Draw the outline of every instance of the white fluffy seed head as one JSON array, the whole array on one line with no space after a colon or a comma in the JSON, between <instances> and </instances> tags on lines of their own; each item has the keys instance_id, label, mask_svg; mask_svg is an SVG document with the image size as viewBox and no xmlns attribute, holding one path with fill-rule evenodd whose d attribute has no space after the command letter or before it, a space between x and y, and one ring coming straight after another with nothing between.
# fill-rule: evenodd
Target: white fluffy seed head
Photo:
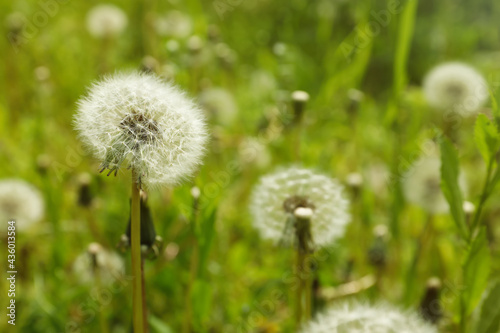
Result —
<instances>
[{"instance_id":1,"label":"white fluffy seed head","mask_svg":"<svg viewBox=\"0 0 500 333\"><path fill-rule=\"evenodd\" d=\"M480 73L473 68L465 64L457 62L449 62L437 66L430 71L424 79L423 86L423 91L428 102L432 107L446 111L458 112L463 116L468 116L474 114L484 104L488 97L488 88L487 83Z\"/></svg>"},{"instance_id":2,"label":"white fluffy seed head","mask_svg":"<svg viewBox=\"0 0 500 333\"><path fill-rule=\"evenodd\" d=\"M73 271L82 284L93 283L97 277L103 285L108 285L124 277L125 271L124 259L119 255L104 248L99 243L91 243L86 251L78 256L73 263Z\"/></svg>"},{"instance_id":3,"label":"white fluffy seed head","mask_svg":"<svg viewBox=\"0 0 500 333\"><path fill-rule=\"evenodd\" d=\"M182 91L172 84L164 82L156 75L148 74L129 73L110 76L92 86L87 97L81 99L75 119L75 126L82 140L102 163L101 168L116 172L120 166L130 167L134 169L141 181L148 188L163 186L175 186L194 173L202 157L207 136L204 114Z\"/></svg>"},{"instance_id":4,"label":"white fluffy seed head","mask_svg":"<svg viewBox=\"0 0 500 333\"><path fill-rule=\"evenodd\" d=\"M119 35L126 27L128 23L128 18L124 11L115 5L107 4L101 4L92 8L87 14L86 23L89 33L96 38L101 38Z\"/></svg>"},{"instance_id":5,"label":"white fluffy seed head","mask_svg":"<svg viewBox=\"0 0 500 333\"><path fill-rule=\"evenodd\" d=\"M304 91L296 90L298 91L293 91L291 95L292 99L294 102L305 103L310 100L309 99L310 97L308 93Z\"/></svg>"},{"instance_id":6,"label":"white fluffy seed head","mask_svg":"<svg viewBox=\"0 0 500 333\"><path fill-rule=\"evenodd\" d=\"M441 190L441 162L439 158L434 156L428 156L418 159L410 169L405 173L403 183L403 191L405 196L408 201L424 209L428 212L434 214L445 213L449 211L449 206ZM466 189L465 179L461 173L459 180L459 185L464 193Z\"/></svg>"},{"instance_id":7,"label":"white fluffy seed head","mask_svg":"<svg viewBox=\"0 0 500 333\"><path fill-rule=\"evenodd\" d=\"M215 121L218 124L226 126L230 126L234 122L238 115L238 109L235 100L230 92L222 88L210 88L205 90L201 93L199 97L199 101L202 107Z\"/></svg>"},{"instance_id":8,"label":"white fluffy seed head","mask_svg":"<svg viewBox=\"0 0 500 333\"><path fill-rule=\"evenodd\" d=\"M342 185L336 180L324 175L316 173L310 170L297 167L292 167L285 169L281 169L272 174L263 177L254 189L251 198L250 208L255 228L259 230L263 238L275 240L277 243L283 241L289 243L293 242L294 231L287 227L287 221L297 208L310 208L313 212L310 224L313 243L318 246L324 246L343 236L346 225L350 221L349 202L344 197Z\"/></svg>"},{"instance_id":9,"label":"white fluffy seed head","mask_svg":"<svg viewBox=\"0 0 500 333\"><path fill-rule=\"evenodd\" d=\"M35 223L41 220L44 214L44 201L40 192L33 186L23 180L17 179L5 179L0 182L0 219L5 223L13 219L16 223L17 230L21 232L26 232Z\"/></svg>"},{"instance_id":10,"label":"white fluffy seed head","mask_svg":"<svg viewBox=\"0 0 500 333\"><path fill-rule=\"evenodd\" d=\"M164 15L156 19L155 23L155 27L158 34L162 36L166 36L174 38L186 38L191 34L193 26L193 22L189 16L179 11L175 10L171 10Z\"/></svg>"},{"instance_id":11,"label":"white fluffy seed head","mask_svg":"<svg viewBox=\"0 0 500 333\"><path fill-rule=\"evenodd\" d=\"M299 332L302 333L438 333L436 328L422 319L415 311L403 310L385 303L378 303L374 305L358 302L343 302L318 315L314 320L306 324Z\"/></svg>"}]
</instances>

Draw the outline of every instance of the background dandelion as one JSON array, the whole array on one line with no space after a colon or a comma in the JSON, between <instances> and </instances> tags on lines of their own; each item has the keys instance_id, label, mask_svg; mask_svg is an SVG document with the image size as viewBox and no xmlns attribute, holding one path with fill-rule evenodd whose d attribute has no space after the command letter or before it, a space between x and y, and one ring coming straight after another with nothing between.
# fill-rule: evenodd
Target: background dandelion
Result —
<instances>
[{"instance_id":1,"label":"background dandelion","mask_svg":"<svg viewBox=\"0 0 500 333\"><path fill-rule=\"evenodd\" d=\"M101 4L92 8L87 14L86 21L87 29L92 36L99 38L107 38L115 36L121 33L126 28L128 21L127 15L123 10L116 6L111 4Z\"/></svg>"},{"instance_id":2,"label":"background dandelion","mask_svg":"<svg viewBox=\"0 0 500 333\"><path fill-rule=\"evenodd\" d=\"M0 181L0 217L3 221L14 220L16 223L19 232L29 232L36 222L40 222L44 216L45 204L41 194L37 188L23 180L19 179L4 179Z\"/></svg>"},{"instance_id":3,"label":"background dandelion","mask_svg":"<svg viewBox=\"0 0 500 333\"><path fill-rule=\"evenodd\" d=\"M427 323L415 312L408 310L402 310L389 304L381 303L370 305L366 303L356 302L343 302L327 310L323 313L319 314L317 318L304 326L300 333L364 333L368 332L379 333L437 333L437 329L432 325Z\"/></svg>"},{"instance_id":4,"label":"background dandelion","mask_svg":"<svg viewBox=\"0 0 500 333\"><path fill-rule=\"evenodd\" d=\"M272 174L263 176L253 191L250 204L250 210L252 214L254 226L258 229L264 239L272 239L277 243L282 240L291 243L293 235L292 230L286 230L286 224L287 218L296 208L303 207L311 208L314 213L311 224L311 230L313 243L318 246L325 246L341 237L350 218L348 210L349 205L348 200L344 198L343 187L335 180L307 169L293 167L286 169L281 169Z\"/></svg>"},{"instance_id":5,"label":"background dandelion","mask_svg":"<svg viewBox=\"0 0 500 333\"><path fill-rule=\"evenodd\" d=\"M469 116L478 110L484 104L488 97L488 87L486 82L480 73L470 66L463 63L455 62L440 64L434 68L428 73L424 79L423 86L424 93L427 100L431 106L441 110L457 112L465 116Z\"/></svg>"}]
</instances>

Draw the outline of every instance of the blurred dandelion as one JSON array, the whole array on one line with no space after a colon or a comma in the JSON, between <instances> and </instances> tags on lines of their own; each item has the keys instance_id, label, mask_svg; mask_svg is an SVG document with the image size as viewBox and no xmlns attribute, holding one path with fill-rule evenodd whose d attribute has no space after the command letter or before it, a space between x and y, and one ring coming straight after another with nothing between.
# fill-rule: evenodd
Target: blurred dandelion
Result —
<instances>
[{"instance_id":1,"label":"blurred dandelion","mask_svg":"<svg viewBox=\"0 0 500 333\"><path fill-rule=\"evenodd\" d=\"M110 169L108 174L117 173L123 162L137 172L137 180L148 187L171 186L178 184L193 173L200 162L207 136L203 114L199 108L180 90L172 84L162 82L156 75L131 73L111 76L93 85L87 96L79 101L79 110L75 117L75 125L83 141L93 152L95 156L102 161L101 170Z\"/></svg>"},{"instance_id":2,"label":"blurred dandelion","mask_svg":"<svg viewBox=\"0 0 500 333\"><path fill-rule=\"evenodd\" d=\"M218 124L226 126L230 126L234 121L237 117L238 113L238 109L235 101L231 93L225 89L221 88L208 88L201 93L199 97L199 101L201 105L215 121Z\"/></svg>"},{"instance_id":3,"label":"blurred dandelion","mask_svg":"<svg viewBox=\"0 0 500 333\"><path fill-rule=\"evenodd\" d=\"M449 209L448 204L441 190L441 176L440 172L441 162L438 157L430 156L420 158L404 175L403 186L403 191L405 196L408 201L422 208L431 214L447 213ZM459 178L459 185L464 192L466 188L465 179L462 174Z\"/></svg>"},{"instance_id":4,"label":"blurred dandelion","mask_svg":"<svg viewBox=\"0 0 500 333\"><path fill-rule=\"evenodd\" d=\"M298 327L302 321L310 319L312 312L312 269L309 257L314 252L315 246L324 246L336 240L344 234L345 226L351 220L348 211L349 201L344 198L342 185L337 181L326 176L314 173L310 170L296 167L290 167L262 177L252 194L250 207L254 224L264 238L273 239L277 242L286 243L296 243L296 260L294 270L298 277L299 282L296 289L295 318Z\"/></svg>"},{"instance_id":5,"label":"blurred dandelion","mask_svg":"<svg viewBox=\"0 0 500 333\"><path fill-rule=\"evenodd\" d=\"M253 218L254 225L260 232L263 238L271 239L277 242L284 240L289 244L293 239L293 233L284 234L287 218L294 212L296 208L303 207L311 208L315 213L311 224L311 232L314 245L319 246L325 246L341 237L347 224L350 220L348 199L344 198L344 190L342 185L336 180L314 172L310 170L296 167L290 167L262 177L252 194L250 208Z\"/></svg>"},{"instance_id":6,"label":"blurred dandelion","mask_svg":"<svg viewBox=\"0 0 500 333\"><path fill-rule=\"evenodd\" d=\"M0 181L0 217L2 221L15 220L17 228L22 232L27 230L35 223L42 219L45 211L44 205L44 201L41 194L37 188L25 181L20 179L5 179Z\"/></svg>"},{"instance_id":7,"label":"blurred dandelion","mask_svg":"<svg viewBox=\"0 0 500 333\"><path fill-rule=\"evenodd\" d=\"M270 165L272 158L271 154L266 145L256 138L250 137L246 137L241 142L238 147L238 153L240 161L243 166L248 165L253 165L257 167L262 169Z\"/></svg>"},{"instance_id":8,"label":"blurred dandelion","mask_svg":"<svg viewBox=\"0 0 500 333\"><path fill-rule=\"evenodd\" d=\"M412 311L399 309L391 305L384 303L379 303L372 305L363 303L359 302L345 302L337 305L318 315L316 319L303 326L301 333L393 333L437 333L437 329L433 326L423 321L417 313Z\"/></svg>"},{"instance_id":9,"label":"blurred dandelion","mask_svg":"<svg viewBox=\"0 0 500 333\"><path fill-rule=\"evenodd\" d=\"M437 66L430 71L424 79L423 86L423 91L428 102L432 107L443 110L449 110L460 113L463 116L469 116L476 112L484 104L488 97L488 87L486 82L482 75L473 68L465 64L458 62L449 62Z\"/></svg>"},{"instance_id":10,"label":"blurred dandelion","mask_svg":"<svg viewBox=\"0 0 500 333\"><path fill-rule=\"evenodd\" d=\"M161 36L166 36L180 39L188 37L192 33L193 25L191 18L187 15L177 10L173 10L166 13L167 14L156 19L155 24L155 29L157 33Z\"/></svg>"},{"instance_id":11,"label":"blurred dandelion","mask_svg":"<svg viewBox=\"0 0 500 333\"><path fill-rule=\"evenodd\" d=\"M128 19L125 12L117 6L109 4L101 4L94 7L88 12L86 20L87 29L91 35L97 38L109 38L120 34L126 27L128 23Z\"/></svg>"},{"instance_id":12,"label":"blurred dandelion","mask_svg":"<svg viewBox=\"0 0 500 333\"><path fill-rule=\"evenodd\" d=\"M104 248L99 243L91 243L85 252L79 255L75 260L73 264L73 271L81 283L84 284L95 282L96 277L100 281L99 283L103 285L107 285L111 284L117 280L123 278L125 274L125 267L124 262L121 256Z\"/></svg>"}]
</instances>

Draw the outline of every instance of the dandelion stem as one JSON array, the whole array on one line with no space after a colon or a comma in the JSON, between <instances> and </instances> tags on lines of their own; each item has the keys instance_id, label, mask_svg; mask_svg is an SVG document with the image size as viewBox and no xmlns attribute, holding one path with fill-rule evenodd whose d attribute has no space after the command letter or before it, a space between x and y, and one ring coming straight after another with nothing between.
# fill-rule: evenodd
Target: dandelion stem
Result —
<instances>
[{"instance_id":1,"label":"dandelion stem","mask_svg":"<svg viewBox=\"0 0 500 333\"><path fill-rule=\"evenodd\" d=\"M132 265L133 287L133 321L134 333L144 333L143 320L142 282L140 238L140 192L139 185L137 181L136 171L132 171L132 189L131 212L131 249Z\"/></svg>"},{"instance_id":2,"label":"dandelion stem","mask_svg":"<svg viewBox=\"0 0 500 333\"><path fill-rule=\"evenodd\" d=\"M299 278L297 289L296 298L296 313L295 313L297 329L299 329L302 321L302 307L303 281L301 271L301 266L303 259L302 260L303 255L300 250L301 249L297 248L297 254L296 258L295 269L296 273Z\"/></svg>"},{"instance_id":3,"label":"dandelion stem","mask_svg":"<svg viewBox=\"0 0 500 333\"><path fill-rule=\"evenodd\" d=\"M141 258L141 282L142 302L142 313L143 317L144 333L148 333L149 329L148 328L148 318L145 289L144 267L144 262L145 260Z\"/></svg>"},{"instance_id":4,"label":"dandelion stem","mask_svg":"<svg viewBox=\"0 0 500 333\"><path fill-rule=\"evenodd\" d=\"M308 260L308 257L311 252L310 244L311 240L310 227L310 218L294 216L297 242L297 251L296 272L299 278L299 286L297 292L297 307L296 311L297 327L298 329L303 320L306 321L311 318L312 310L312 294L311 271Z\"/></svg>"}]
</instances>

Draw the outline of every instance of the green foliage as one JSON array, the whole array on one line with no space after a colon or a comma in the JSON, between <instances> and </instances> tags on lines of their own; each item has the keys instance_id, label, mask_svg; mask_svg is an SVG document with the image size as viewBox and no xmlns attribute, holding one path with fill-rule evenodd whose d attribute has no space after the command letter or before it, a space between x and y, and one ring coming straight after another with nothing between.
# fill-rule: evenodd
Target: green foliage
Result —
<instances>
[{"instance_id":1,"label":"green foliage","mask_svg":"<svg viewBox=\"0 0 500 333\"><path fill-rule=\"evenodd\" d=\"M485 228L481 228L479 233L472 242L468 250L465 262L463 267L464 271L464 290L462 294L462 301L465 305L465 315L470 315L480 300L483 293L487 285L490 271L491 260Z\"/></svg>"},{"instance_id":2,"label":"green foliage","mask_svg":"<svg viewBox=\"0 0 500 333\"><path fill-rule=\"evenodd\" d=\"M500 282L496 281L487 292L483 301L482 302L479 315L476 321L476 326L475 333L497 333L500 329Z\"/></svg>"},{"instance_id":3,"label":"green foliage","mask_svg":"<svg viewBox=\"0 0 500 333\"><path fill-rule=\"evenodd\" d=\"M420 305L428 277L438 276L445 286L464 283L464 293L443 291L442 332L457 332L461 314L457 305L463 302L464 321L467 327L488 278L498 274L500 227L498 223L500 170L495 157L499 147L500 114L497 103L498 51L498 22L500 3L489 0L468 1L458 5L453 1L383 0L337 1L244 1L216 0L226 11L220 16L212 1L110 1L125 10L130 23L122 34L108 40L93 38L85 28L86 14L98 1L22 1L0 1L1 60L0 75L0 178L22 178L41 190L46 202L44 219L28 230L20 230L17 238L19 271L16 331L29 333L70 331L67 323L76 323L80 332L101 332L101 318L111 332L129 332L131 317L130 280L115 288L104 288L105 302L99 302L94 285L82 284L73 269L74 260L96 239L87 222L94 221L101 244L112 252L126 229L129 211L130 173L125 167L115 178L96 173L99 162L83 150L72 125L75 103L93 81L110 72L141 69L145 55L158 62L157 73L177 83L195 100L209 88L222 88L233 98L237 111L234 123L222 124L207 110L209 132L213 134L199 173L177 189L150 190L148 198L157 233L165 241L157 259L144 264L151 333L182 332L187 320L193 332L234 332L244 326L250 332L295 332L290 297L294 283L292 247L276 247L253 229L247 206L252 187L261 175L293 162L290 152L296 147L285 125L293 108L289 94L298 89L310 94L300 129L301 161L294 161L336 178L346 186L345 197L351 201L352 221L344 238L319 260L315 286L320 290L343 290L344 284L366 277L380 277L376 285L356 293L353 297L384 300L416 309ZM437 63L452 59L468 62L488 79L492 97L477 119L461 117L450 119L427 105L421 86L425 73ZM451 212L434 215L426 233L422 235L428 212L404 199L402 188L406 171L423 155L432 154L423 143L436 139L435 127L449 134L443 126L452 128L453 143L441 142L442 188ZM478 333L499 331L499 287L496 283L479 308ZM154 29L171 9L189 17L192 29L185 37L167 36ZM30 35L19 48L9 43L11 13L20 13ZM77 205L80 173L90 173L94 205L88 210ZM383 243L385 266L372 266L367 253L377 241ZM189 191L195 183L201 191L199 216L191 222L192 198ZM242 143L255 140L265 148L249 160ZM349 173L361 173L362 185L358 188L346 185ZM473 202L478 210L471 216L463 214L463 199ZM462 194L457 183L459 169L466 177L469 189ZM386 236L378 239L372 232L377 225L389 226ZM354 102L347 91L358 88L364 97ZM53 16L45 12L44 4L58 3ZM385 20L390 4L398 3L398 11ZM38 159L47 155L49 166L41 171ZM0 332L11 332L5 320L0 320ZM121 253L130 273L129 252ZM5 268L5 250L1 248L0 267ZM328 301L317 299L318 308L330 306ZM200 50L192 50L193 40L202 42ZM0 290L7 290L6 279L1 279ZM488 120L490 108L495 121Z\"/></svg>"},{"instance_id":4,"label":"green foliage","mask_svg":"<svg viewBox=\"0 0 500 333\"><path fill-rule=\"evenodd\" d=\"M494 160L497 153L500 147L500 137L495 123L488 119L487 115L481 114L478 117L475 125L474 136L476 144L487 165L488 165Z\"/></svg>"},{"instance_id":5,"label":"green foliage","mask_svg":"<svg viewBox=\"0 0 500 333\"><path fill-rule=\"evenodd\" d=\"M468 233L463 210L463 197L458 183L459 169L458 153L449 140L443 139L441 143L441 187L450 207L451 214L458 230L464 239L468 238Z\"/></svg>"}]
</instances>

